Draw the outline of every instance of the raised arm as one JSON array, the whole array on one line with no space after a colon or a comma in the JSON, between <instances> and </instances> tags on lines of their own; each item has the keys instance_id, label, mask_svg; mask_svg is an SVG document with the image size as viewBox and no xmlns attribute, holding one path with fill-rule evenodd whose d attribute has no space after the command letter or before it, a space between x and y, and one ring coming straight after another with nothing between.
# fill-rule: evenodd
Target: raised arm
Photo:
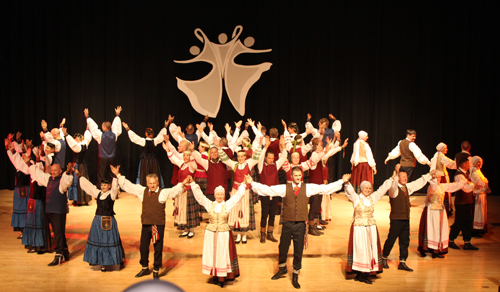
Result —
<instances>
[{"instance_id":1,"label":"raised arm","mask_svg":"<svg viewBox=\"0 0 500 292\"><path fill-rule=\"evenodd\" d=\"M208 211L210 210L210 205L212 201L211 201L207 198L206 197L201 190L198 184L193 181L190 185L191 185L191 189L196 200L196 201Z\"/></svg>"},{"instance_id":2,"label":"raised arm","mask_svg":"<svg viewBox=\"0 0 500 292\"><path fill-rule=\"evenodd\" d=\"M407 189L408 191L409 196L410 195L424 187L431 178L431 175L429 174L424 174L423 176L418 179L412 182L406 184Z\"/></svg>"},{"instance_id":3,"label":"raised arm","mask_svg":"<svg viewBox=\"0 0 500 292\"><path fill-rule=\"evenodd\" d=\"M172 199L183 193L185 189L185 185L189 184L192 180L191 176L189 176L182 182L180 182L172 188L168 188L162 189L159 195L158 201L161 203L165 203L167 199Z\"/></svg>"},{"instance_id":4,"label":"raised arm","mask_svg":"<svg viewBox=\"0 0 500 292\"><path fill-rule=\"evenodd\" d=\"M345 186L344 190L347 197L352 203L354 207L356 207L360 201L359 196L355 191L350 183L347 183Z\"/></svg>"},{"instance_id":5,"label":"raised arm","mask_svg":"<svg viewBox=\"0 0 500 292\"><path fill-rule=\"evenodd\" d=\"M202 158L201 154L197 151L193 151L192 154L191 154L195 161L199 164L207 171L209 167L209 163L208 159L206 159Z\"/></svg>"},{"instance_id":6,"label":"raised arm","mask_svg":"<svg viewBox=\"0 0 500 292\"><path fill-rule=\"evenodd\" d=\"M88 129L90 132L93 138L100 144L101 142L102 133L99 129L97 125L93 119L89 117L87 117L87 123Z\"/></svg>"},{"instance_id":7,"label":"raised arm","mask_svg":"<svg viewBox=\"0 0 500 292\"><path fill-rule=\"evenodd\" d=\"M100 192L100 190L86 178L77 174L79 176L79 180L81 189L91 196L95 199L96 199Z\"/></svg>"},{"instance_id":8,"label":"raised arm","mask_svg":"<svg viewBox=\"0 0 500 292\"><path fill-rule=\"evenodd\" d=\"M238 188L237 192L228 200L226 202L226 210L229 211L235 206L238 205L238 204L244 196L246 191L246 184L241 184Z\"/></svg>"},{"instance_id":9,"label":"raised arm","mask_svg":"<svg viewBox=\"0 0 500 292\"><path fill-rule=\"evenodd\" d=\"M306 184L306 188L307 196L309 197L313 195L322 194L329 194L335 192L336 192L342 189L344 183L348 182L351 176L350 174L344 174L342 179L339 179L338 181L325 185L310 184Z\"/></svg>"},{"instance_id":10,"label":"raised arm","mask_svg":"<svg viewBox=\"0 0 500 292\"><path fill-rule=\"evenodd\" d=\"M387 192L392 186L393 184L394 179L392 177L384 181L384 183L374 192L370 195L374 203L381 199Z\"/></svg>"}]
</instances>

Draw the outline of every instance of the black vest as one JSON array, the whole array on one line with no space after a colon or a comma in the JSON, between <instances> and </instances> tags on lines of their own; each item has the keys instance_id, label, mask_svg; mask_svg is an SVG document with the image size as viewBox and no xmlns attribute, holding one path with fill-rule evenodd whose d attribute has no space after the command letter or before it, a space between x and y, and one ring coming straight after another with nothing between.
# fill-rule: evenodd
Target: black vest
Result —
<instances>
[{"instance_id":1,"label":"black vest","mask_svg":"<svg viewBox=\"0 0 500 292\"><path fill-rule=\"evenodd\" d=\"M87 145L81 145L81 151L78 153L74 153L73 157L73 161L77 164L81 164L85 162L84 160L85 154L87 150Z\"/></svg>"},{"instance_id":2,"label":"black vest","mask_svg":"<svg viewBox=\"0 0 500 292\"><path fill-rule=\"evenodd\" d=\"M67 199L66 194L60 193L59 188L60 184L61 176L54 178L50 177L47 184L46 195L46 213L64 214L69 212L67 203Z\"/></svg>"},{"instance_id":3,"label":"black vest","mask_svg":"<svg viewBox=\"0 0 500 292\"><path fill-rule=\"evenodd\" d=\"M115 215L115 213L113 209L114 205L114 199L113 201L110 194L106 199L102 200L100 198L102 192L100 192L97 197L97 204L96 215L107 216L111 216Z\"/></svg>"},{"instance_id":4,"label":"black vest","mask_svg":"<svg viewBox=\"0 0 500 292\"><path fill-rule=\"evenodd\" d=\"M143 147L143 151L141 155L141 159L143 159L146 157L155 157L154 152L155 148L154 141L152 140L145 140L145 146Z\"/></svg>"}]
</instances>

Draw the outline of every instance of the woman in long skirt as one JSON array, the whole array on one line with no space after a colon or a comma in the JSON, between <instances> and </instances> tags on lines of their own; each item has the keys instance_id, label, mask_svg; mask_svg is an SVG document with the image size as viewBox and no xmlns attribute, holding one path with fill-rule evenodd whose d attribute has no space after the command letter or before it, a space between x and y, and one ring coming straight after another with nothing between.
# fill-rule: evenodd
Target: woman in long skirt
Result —
<instances>
[{"instance_id":1,"label":"woman in long skirt","mask_svg":"<svg viewBox=\"0 0 500 292\"><path fill-rule=\"evenodd\" d=\"M84 255L84 261L92 265L100 265L102 273L106 271L106 266L119 265L123 266L124 262L124 252L121 241L120 235L118 229L117 222L114 217L115 214L113 209L115 200L119 191L117 179L114 178L111 185L108 179L101 180L101 191L84 177L78 173L81 188L87 193L96 199L97 205L96 213L91 226Z\"/></svg>"},{"instance_id":2,"label":"woman in long skirt","mask_svg":"<svg viewBox=\"0 0 500 292\"><path fill-rule=\"evenodd\" d=\"M383 184L377 191L373 192L373 188L371 182L365 181L360 183L361 193L357 194L351 184L347 183L345 189L346 195L353 204L354 210L348 245L348 261L346 270L348 274L356 273L355 280L368 284L372 284L372 281L368 279L368 276L383 272L382 255L379 235L375 220L373 215L374 211L374 205L391 187L395 173L392 178L386 180Z\"/></svg>"},{"instance_id":3,"label":"woman in long skirt","mask_svg":"<svg viewBox=\"0 0 500 292\"><path fill-rule=\"evenodd\" d=\"M449 233L448 221L444 201L446 198L446 193L452 193L457 191L463 187L463 183L441 183L442 172L436 170L431 171L432 178L429 182L429 186L427 190L427 195L421 217L419 229L419 245L418 249L421 256L425 257L427 252L431 252L433 258L444 258L443 254L448 253Z\"/></svg>"},{"instance_id":4,"label":"woman in long skirt","mask_svg":"<svg viewBox=\"0 0 500 292\"><path fill-rule=\"evenodd\" d=\"M237 205L246 193L246 184L241 184L238 189L228 201L225 201L225 190L221 185L214 190L215 201L209 200L201 191L199 186L195 182L191 182L191 188L196 199L207 211L209 215L210 221L206 228L205 232L202 262L202 273L213 276L214 282L219 284L223 288L225 281L231 281L239 276L239 268L235 244L231 229L228 224L228 219L230 210Z\"/></svg>"},{"instance_id":5,"label":"woman in long skirt","mask_svg":"<svg viewBox=\"0 0 500 292\"><path fill-rule=\"evenodd\" d=\"M488 182L488 179L482 174L481 170L483 163L482 158L478 156L474 156L471 160L472 168L471 175L471 179L473 183L478 187L474 189L475 197L474 211L473 232L478 235L487 233L487 194L491 193Z\"/></svg>"}]
</instances>

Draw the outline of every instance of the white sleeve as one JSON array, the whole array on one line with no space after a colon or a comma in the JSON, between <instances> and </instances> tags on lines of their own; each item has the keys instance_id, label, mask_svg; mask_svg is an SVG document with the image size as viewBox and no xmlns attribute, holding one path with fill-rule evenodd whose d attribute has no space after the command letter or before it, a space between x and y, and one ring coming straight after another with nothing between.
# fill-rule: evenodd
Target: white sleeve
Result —
<instances>
[{"instance_id":1,"label":"white sleeve","mask_svg":"<svg viewBox=\"0 0 500 292\"><path fill-rule=\"evenodd\" d=\"M89 117L87 119L87 123L88 129L92 135L92 136L98 143L99 145L101 142L102 132L99 130L97 125L93 119Z\"/></svg>"},{"instance_id":2,"label":"white sleeve","mask_svg":"<svg viewBox=\"0 0 500 292\"><path fill-rule=\"evenodd\" d=\"M409 145L409 149L411 150L418 162L424 165L428 165L430 162L426 156L422 153L420 148L413 142L412 141Z\"/></svg>"},{"instance_id":3,"label":"white sleeve","mask_svg":"<svg viewBox=\"0 0 500 292\"><path fill-rule=\"evenodd\" d=\"M354 207L356 207L360 201L359 196L354 190L351 184L349 183L345 188L345 193L348 198L352 203Z\"/></svg>"},{"instance_id":4,"label":"white sleeve","mask_svg":"<svg viewBox=\"0 0 500 292\"><path fill-rule=\"evenodd\" d=\"M394 159L400 156L400 152L399 145L401 141L399 141L395 148L389 153L387 159L390 160Z\"/></svg>"},{"instance_id":5,"label":"white sleeve","mask_svg":"<svg viewBox=\"0 0 500 292\"><path fill-rule=\"evenodd\" d=\"M246 184L241 184L238 188L237 192L233 194L233 196L227 201L226 202L226 210L229 211L235 206L238 205L238 204L244 196L246 192Z\"/></svg>"},{"instance_id":6,"label":"white sleeve","mask_svg":"<svg viewBox=\"0 0 500 292\"><path fill-rule=\"evenodd\" d=\"M118 177L118 181L120 188L124 190L126 192L136 196L139 198L141 202L143 201L144 189L145 191L146 187L132 183L128 180L123 175L119 175Z\"/></svg>"},{"instance_id":7,"label":"white sleeve","mask_svg":"<svg viewBox=\"0 0 500 292\"><path fill-rule=\"evenodd\" d=\"M408 191L409 196L410 195L424 187L431 178L431 176L430 174L426 174L414 181L406 184L407 189Z\"/></svg>"},{"instance_id":8,"label":"white sleeve","mask_svg":"<svg viewBox=\"0 0 500 292\"><path fill-rule=\"evenodd\" d=\"M143 138L137 135L134 131L130 130L128 130L128 135L130 139L133 143L143 147L145 146L146 142L145 138Z\"/></svg>"},{"instance_id":9,"label":"white sleeve","mask_svg":"<svg viewBox=\"0 0 500 292\"><path fill-rule=\"evenodd\" d=\"M34 165L31 165L29 168L29 172L31 176L31 178L35 180L39 185L44 186L46 187L48 183L50 176L48 173L46 173Z\"/></svg>"},{"instance_id":10,"label":"white sleeve","mask_svg":"<svg viewBox=\"0 0 500 292\"><path fill-rule=\"evenodd\" d=\"M368 162L369 166L372 168L374 168L376 165L371 148L368 143L364 143L365 145L365 152Z\"/></svg>"},{"instance_id":11,"label":"white sleeve","mask_svg":"<svg viewBox=\"0 0 500 292\"><path fill-rule=\"evenodd\" d=\"M176 197L184 192L184 187L182 183L178 183L177 185L172 188L168 188L162 189L159 195L158 201L161 203L162 203L166 202L167 199L172 199Z\"/></svg>"},{"instance_id":12,"label":"white sleeve","mask_svg":"<svg viewBox=\"0 0 500 292\"><path fill-rule=\"evenodd\" d=\"M93 184L87 179L84 177L80 177L79 180L81 189L94 198L97 199L97 197L100 192L100 190Z\"/></svg>"},{"instance_id":13,"label":"white sleeve","mask_svg":"<svg viewBox=\"0 0 500 292\"><path fill-rule=\"evenodd\" d=\"M67 135L66 137L66 141L68 145L71 149L72 151L76 153L80 153L82 148L81 147L80 143L76 142L72 136L71 135Z\"/></svg>"},{"instance_id":14,"label":"white sleeve","mask_svg":"<svg viewBox=\"0 0 500 292\"><path fill-rule=\"evenodd\" d=\"M393 179L392 184L389 190L389 197L392 198L396 198L398 195L399 194L399 190L398 179Z\"/></svg>"},{"instance_id":15,"label":"white sleeve","mask_svg":"<svg viewBox=\"0 0 500 292\"><path fill-rule=\"evenodd\" d=\"M163 136L167 134L167 129L164 127L163 127L158 134L154 139L154 145L156 146L164 141L164 137Z\"/></svg>"},{"instance_id":16,"label":"white sleeve","mask_svg":"<svg viewBox=\"0 0 500 292\"><path fill-rule=\"evenodd\" d=\"M111 131L116 135L115 141L117 140L119 135L121 135L122 131L122 127L121 118L118 116L117 115L114 119L111 127Z\"/></svg>"},{"instance_id":17,"label":"white sleeve","mask_svg":"<svg viewBox=\"0 0 500 292\"><path fill-rule=\"evenodd\" d=\"M252 182L251 186L253 191L261 196L280 197L284 197L286 193L286 185L283 184L279 185L269 186L261 184L256 182Z\"/></svg>"},{"instance_id":18,"label":"white sleeve","mask_svg":"<svg viewBox=\"0 0 500 292\"><path fill-rule=\"evenodd\" d=\"M330 194L337 191L341 190L344 183L342 179L340 179L337 181L326 185L310 184L306 184L306 188L307 196L309 197L313 195L324 194Z\"/></svg>"},{"instance_id":19,"label":"white sleeve","mask_svg":"<svg viewBox=\"0 0 500 292\"><path fill-rule=\"evenodd\" d=\"M192 183L191 184L191 189L195 198L197 202L201 205L208 211L210 210L210 206L211 202L203 193L200 188L199 185L194 182Z\"/></svg>"},{"instance_id":20,"label":"white sleeve","mask_svg":"<svg viewBox=\"0 0 500 292\"><path fill-rule=\"evenodd\" d=\"M278 170L282 167L285 162L286 160L287 162L287 153L286 149L283 149L280 154L279 158L276 162L276 166Z\"/></svg>"},{"instance_id":21,"label":"white sleeve","mask_svg":"<svg viewBox=\"0 0 500 292\"><path fill-rule=\"evenodd\" d=\"M86 130L84 133L84 141L87 146L88 147L91 142L92 139L92 135L89 130Z\"/></svg>"},{"instance_id":22,"label":"white sleeve","mask_svg":"<svg viewBox=\"0 0 500 292\"><path fill-rule=\"evenodd\" d=\"M168 157L172 164L177 165L179 167L181 167L184 162L174 155L174 152L167 152Z\"/></svg>"},{"instance_id":23,"label":"white sleeve","mask_svg":"<svg viewBox=\"0 0 500 292\"><path fill-rule=\"evenodd\" d=\"M195 159L196 163L200 164L205 170L208 170L209 166L209 161L206 159L202 158L201 154L197 151L196 150L192 152L192 157Z\"/></svg>"},{"instance_id":24,"label":"white sleeve","mask_svg":"<svg viewBox=\"0 0 500 292\"><path fill-rule=\"evenodd\" d=\"M59 190L61 193L65 193L70 186L72 185L74 176L73 177L73 173L71 173L68 175L65 171L62 175L59 186Z\"/></svg>"},{"instance_id":25,"label":"white sleeve","mask_svg":"<svg viewBox=\"0 0 500 292\"><path fill-rule=\"evenodd\" d=\"M383 197L392 186L393 184L394 179L390 178L389 178L374 192L369 196L373 199L373 203L375 203Z\"/></svg>"},{"instance_id":26,"label":"white sleeve","mask_svg":"<svg viewBox=\"0 0 500 292\"><path fill-rule=\"evenodd\" d=\"M22 158L22 156L18 153L17 152L13 154L12 153L9 149L7 152L7 153L13 165L16 169L16 170L20 171L25 174L29 174L29 168Z\"/></svg>"},{"instance_id":27,"label":"white sleeve","mask_svg":"<svg viewBox=\"0 0 500 292\"><path fill-rule=\"evenodd\" d=\"M177 126L174 122L170 123L169 128L170 135L175 141L179 142L181 138L179 134L178 136L177 130Z\"/></svg>"}]
</instances>

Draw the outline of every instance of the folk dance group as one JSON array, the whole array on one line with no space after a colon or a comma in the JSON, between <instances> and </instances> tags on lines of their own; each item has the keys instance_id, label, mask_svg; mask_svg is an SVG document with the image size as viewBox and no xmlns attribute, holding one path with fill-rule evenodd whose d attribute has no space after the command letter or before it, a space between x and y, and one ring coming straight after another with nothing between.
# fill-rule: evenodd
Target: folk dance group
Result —
<instances>
[{"instance_id":1,"label":"folk dance group","mask_svg":"<svg viewBox=\"0 0 500 292\"><path fill-rule=\"evenodd\" d=\"M202 267L202 273L213 276L213 282L221 286L239 276L236 244L247 244L247 232L256 229L254 204L261 201L260 242L277 242L273 235L275 216L279 212L282 226L279 247L279 270L271 279L276 280L287 274L286 260L291 240L294 244L292 284L297 289L303 250L307 243L307 235L319 236L331 217L330 195L343 189L354 208L348 248L347 273L356 273L355 280L372 285L369 276L389 268L387 259L395 242L399 237L400 257L398 270L414 271L406 265L409 242L410 196L429 183L419 231L419 252L422 257L428 252L441 259L449 247L459 249L454 240L462 232L466 250L478 250L470 242L472 235L480 236L486 232L486 196L490 191L487 180L481 172L482 158L469 154L470 144L466 141L462 143L462 150L453 160L446 157L447 145L439 142L435 156L429 161L415 143L416 131L408 130L407 135L389 154L384 163L401 156L401 160L391 176L374 192L373 179L377 171L366 131L360 131L351 156L352 174L344 174L340 180L328 184L328 159L346 147L348 139L341 144L340 134L341 124L333 115L319 120L318 129L314 128L308 114L305 133L300 134L297 124L282 122L284 129L281 138L276 128L270 129L267 137L265 127L249 118L242 131L242 121L236 122L234 131L226 124L226 136L218 136L206 117L200 125L187 125L185 132L173 122L174 117L170 116L156 138L151 128L146 129L144 139L134 132L120 119L121 107L116 107L114 122L104 122L100 130L85 108L87 128L84 134L68 135L64 118L59 128L48 130L46 121L42 121L41 145L35 148L31 140L21 140L21 134L7 136L5 143L8 155L17 172L11 227L22 232L21 238L29 253L55 250L56 256L49 266L57 265L70 259L65 233L68 198L75 206L88 205L90 196L96 200L97 210L90 229L83 260L91 265L100 265L103 272L111 265L123 265L125 256L113 207L120 189L137 197L142 202L140 252L141 271L135 277L149 275L149 247L152 241L154 248L153 278L159 278L166 221L165 204L168 199L174 199L174 224L181 232L179 237L194 238L194 228L200 225L202 212L208 214L209 222L205 228ZM132 182L120 174L120 166L115 164L116 142L124 126L132 143L143 147L137 178ZM374 205L388 192L391 206L389 235L382 249L374 215ZM166 189L154 150L160 143L175 166L171 182L174 186ZM96 186L89 181L84 155L93 137L99 148ZM429 173L409 183L417 161L430 167ZM67 145L74 153L72 163L64 164ZM453 211L455 205L455 222L449 231L447 218ZM449 180L447 168L457 169L453 182ZM49 222L57 245L51 248ZM286 184L280 184L280 172L286 175ZM253 129L255 137L252 142L247 128ZM304 140L310 133L313 137L308 144ZM172 138L178 143L177 149L170 143ZM456 202L452 203L451 193L455 193Z\"/></svg>"}]
</instances>

